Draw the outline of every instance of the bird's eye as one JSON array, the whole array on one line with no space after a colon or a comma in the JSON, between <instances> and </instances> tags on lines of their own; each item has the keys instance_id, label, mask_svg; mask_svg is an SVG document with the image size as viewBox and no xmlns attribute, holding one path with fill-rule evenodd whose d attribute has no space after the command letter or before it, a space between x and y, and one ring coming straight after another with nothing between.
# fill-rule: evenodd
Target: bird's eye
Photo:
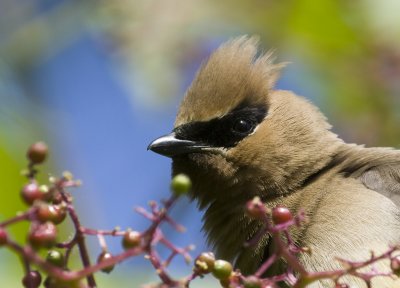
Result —
<instances>
[{"instance_id":1,"label":"bird's eye","mask_svg":"<svg viewBox=\"0 0 400 288\"><path fill-rule=\"evenodd\" d=\"M251 121L244 119L237 119L234 123L232 128L233 132L239 133L242 134L246 134L250 132L254 127L254 123Z\"/></svg>"}]
</instances>

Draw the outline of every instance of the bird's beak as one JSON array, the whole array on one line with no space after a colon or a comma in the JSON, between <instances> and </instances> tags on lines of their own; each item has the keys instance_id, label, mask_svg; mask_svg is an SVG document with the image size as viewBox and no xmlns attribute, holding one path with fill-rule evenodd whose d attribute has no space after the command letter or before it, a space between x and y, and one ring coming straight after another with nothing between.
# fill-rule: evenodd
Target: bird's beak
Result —
<instances>
[{"instance_id":1,"label":"bird's beak","mask_svg":"<svg viewBox=\"0 0 400 288\"><path fill-rule=\"evenodd\" d=\"M185 154L200 152L204 149L209 148L209 146L201 144L197 142L188 140L177 139L175 133L173 132L169 134L158 138L149 144L147 149L167 157L172 157Z\"/></svg>"}]
</instances>

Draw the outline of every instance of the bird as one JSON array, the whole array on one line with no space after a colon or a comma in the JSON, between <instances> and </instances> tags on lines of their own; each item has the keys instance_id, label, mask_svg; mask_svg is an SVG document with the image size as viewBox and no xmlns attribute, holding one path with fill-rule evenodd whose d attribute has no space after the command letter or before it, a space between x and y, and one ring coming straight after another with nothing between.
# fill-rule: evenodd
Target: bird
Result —
<instances>
[{"instance_id":1,"label":"bird","mask_svg":"<svg viewBox=\"0 0 400 288\"><path fill-rule=\"evenodd\" d=\"M234 262L236 267L244 274L253 274L270 253L270 235L264 235L256 245L248 247L242 245L254 236L260 228L260 222L246 215L245 204L257 195L269 209L280 205L286 207L293 213L303 208L307 216L307 223L294 231L292 237L297 245L311 248L312 254L300 254L299 259L307 271L328 271L341 267L335 257L356 261L367 261L372 250L375 254L387 251L388 247L400 243L400 151L393 148L373 147L346 143L333 132L327 119L317 107L305 98L290 91L276 89L275 85L286 63L275 63L274 52L260 52L259 38L255 36L241 36L229 40L216 49L201 66L180 104L172 132L151 142L148 149L172 159L172 175L183 173L189 176L192 181L190 196L204 212L203 219L203 229L209 243L218 257ZM377 277L372 280L372 287L400 287L400 282L389 277ZM333 281L323 280L306 287L333 287ZM356 287L368 287L351 275L346 281ZM375 266L383 271L391 272L388 261L381 261Z\"/></svg>"}]
</instances>

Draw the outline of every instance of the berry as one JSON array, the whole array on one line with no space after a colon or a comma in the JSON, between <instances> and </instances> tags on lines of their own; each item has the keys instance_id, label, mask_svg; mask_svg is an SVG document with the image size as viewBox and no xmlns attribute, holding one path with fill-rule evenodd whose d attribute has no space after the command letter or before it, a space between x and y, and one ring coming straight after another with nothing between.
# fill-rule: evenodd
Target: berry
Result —
<instances>
[{"instance_id":1,"label":"berry","mask_svg":"<svg viewBox=\"0 0 400 288\"><path fill-rule=\"evenodd\" d=\"M37 200L39 200L43 198L44 193L42 192L41 191L38 185L35 181L32 182L27 184L22 188L21 192L21 196L25 202L29 205L31 205Z\"/></svg>"},{"instance_id":2,"label":"berry","mask_svg":"<svg viewBox=\"0 0 400 288\"><path fill-rule=\"evenodd\" d=\"M195 260L195 271L201 274L205 274L209 273L213 270L215 262L215 257L213 253L211 252L202 252Z\"/></svg>"},{"instance_id":3,"label":"berry","mask_svg":"<svg viewBox=\"0 0 400 288\"><path fill-rule=\"evenodd\" d=\"M260 288L262 287L262 283L261 283L260 279L255 276L248 276L244 281L244 287L247 288Z\"/></svg>"},{"instance_id":4,"label":"berry","mask_svg":"<svg viewBox=\"0 0 400 288\"><path fill-rule=\"evenodd\" d=\"M212 270L212 273L214 277L220 280L224 280L228 279L231 274L233 270L233 269L232 265L228 262L224 260L217 260L214 262L214 266Z\"/></svg>"},{"instance_id":5,"label":"berry","mask_svg":"<svg viewBox=\"0 0 400 288\"><path fill-rule=\"evenodd\" d=\"M28 236L28 240L31 245L35 248L43 247L48 248L50 248L55 244L57 235L57 229L55 225L51 222L47 222L42 224L37 225L33 225L30 232Z\"/></svg>"},{"instance_id":6,"label":"berry","mask_svg":"<svg viewBox=\"0 0 400 288\"><path fill-rule=\"evenodd\" d=\"M390 262L391 268L394 274L400 277L400 255L399 255L395 256L395 257L391 259L391 264Z\"/></svg>"},{"instance_id":7,"label":"berry","mask_svg":"<svg viewBox=\"0 0 400 288\"><path fill-rule=\"evenodd\" d=\"M47 145L43 142L36 142L30 146L27 152L27 157L31 163L35 164L39 164L43 163L46 158L48 153L48 149Z\"/></svg>"},{"instance_id":8,"label":"berry","mask_svg":"<svg viewBox=\"0 0 400 288\"><path fill-rule=\"evenodd\" d=\"M37 212L37 217L39 221L44 222L50 221L57 225L64 221L66 217L66 210L65 206L53 205L44 204L39 205Z\"/></svg>"},{"instance_id":9,"label":"berry","mask_svg":"<svg viewBox=\"0 0 400 288\"><path fill-rule=\"evenodd\" d=\"M171 188L173 192L176 196L179 196L187 193L191 188L192 184L190 179L187 175L183 174L176 174L178 175L174 176L171 182Z\"/></svg>"},{"instance_id":10,"label":"berry","mask_svg":"<svg viewBox=\"0 0 400 288\"><path fill-rule=\"evenodd\" d=\"M272 219L273 221L276 225L285 223L293 219L293 217L289 209L285 207L281 206L276 206L276 207L272 209Z\"/></svg>"},{"instance_id":11,"label":"berry","mask_svg":"<svg viewBox=\"0 0 400 288\"><path fill-rule=\"evenodd\" d=\"M221 286L221 287L226 288L230 288L230 282L229 278L225 278L227 279L223 279L219 281Z\"/></svg>"},{"instance_id":12,"label":"berry","mask_svg":"<svg viewBox=\"0 0 400 288\"><path fill-rule=\"evenodd\" d=\"M36 288L40 286L42 279L41 275L38 271L34 270L35 271L30 271L23 277L22 281L23 287L28 288Z\"/></svg>"},{"instance_id":13,"label":"berry","mask_svg":"<svg viewBox=\"0 0 400 288\"><path fill-rule=\"evenodd\" d=\"M97 263L100 263L111 258L112 256L112 254L108 252L104 251L98 256L97 261ZM102 269L100 270L105 273L109 273L114 269L114 265L111 265L106 267Z\"/></svg>"},{"instance_id":14,"label":"berry","mask_svg":"<svg viewBox=\"0 0 400 288\"><path fill-rule=\"evenodd\" d=\"M43 284L44 287L47 288L74 288L83 287L79 285L79 280L69 281L64 281L57 279L53 277L48 276L45 280Z\"/></svg>"},{"instance_id":15,"label":"berry","mask_svg":"<svg viewBox=\"0 0 400 288\"><path fill-rule=\"evenodd\" d=\"M64 256L60 251L56 250L49 250L46 259L46 261L58 267L63 267L64 263Z\"/></svg>"},{"instance_id":16,"label":"berry","mask_svg":"<svg viewBox=\"0 0 400 288\"><path fill-rule=\"evenodd\" d=\"M6 244L7 244L8 239L8 235L6 231L4 231L6 230L0 227L0 247Z\"/></svg>"},{"instance_id":17,"label":"berry","mask_svg":"<svg viewBox=\"0 0 400 288\"><path fill-rule=\"evenodd\" d=\"M141 241L141 236L139 232L135 231L127 231L124 235L122 241L122 245L125 250L126 248L126 250L137 246L140 245Z\"/></svg>"}]
</instances>

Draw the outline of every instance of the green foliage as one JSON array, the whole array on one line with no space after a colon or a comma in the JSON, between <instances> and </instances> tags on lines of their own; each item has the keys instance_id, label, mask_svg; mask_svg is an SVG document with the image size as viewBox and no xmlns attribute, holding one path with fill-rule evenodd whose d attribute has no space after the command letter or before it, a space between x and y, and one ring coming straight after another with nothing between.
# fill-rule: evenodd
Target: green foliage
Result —
<instances>
[{"instance_id":1,"label":"green foliage","mask_svg":"<svg viewBox=\"0 0 400 288\"><path fill-rule=\"evenodd\" d=\"M0 209L0 220L4 220L14 215L15 215L15 211L19 211L26 208L22 202L19 195L18 191L20 191L23 182L23 178L21 175L21 169L24 165L13 158L9 152L2 146L0 141L0 165L1 185L1 189L0 196L1 194ZM26 236L26 230L29 225L25 223L21 223L21 225L16 225L12 227L11 231L14 238L19 241L24 241Z\"/></svg>"}]
</instances>

